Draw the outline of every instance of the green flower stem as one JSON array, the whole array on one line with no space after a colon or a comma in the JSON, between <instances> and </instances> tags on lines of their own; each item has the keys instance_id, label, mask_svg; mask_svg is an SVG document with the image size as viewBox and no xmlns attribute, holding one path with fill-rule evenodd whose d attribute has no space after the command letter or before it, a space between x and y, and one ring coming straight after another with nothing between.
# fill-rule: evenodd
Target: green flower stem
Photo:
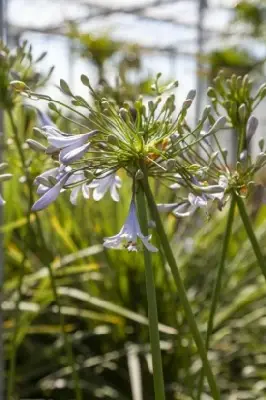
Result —
<instances>
[{"instance_id":1,"label":"green flower stem","mask_svg":"<svg viewBox=\"0 0 266 400\"><path fill-rule=\"evenodd\" d=\"M250 241L257 260L262 273L266 280L266 265L263 254L262 253L256 237L250 220L246 210L246 208L242 198L234 194L235 199L239 210L240 216L241 218L247 234Z\"/></svg>"},{"instance_id":2,"label":"green flower stem","mask_svg":"<svg viewBox=\"0 0 266 400\"><path fill-rule=\"evenodd\" d=\"M207 331L206 335L205 344L206 351L208 351L210 339L212 332L213 328L214 318L218 302L221 290L223 271L224 273L225 262L231 234L233 224L235 207L236 204L234 196L231 201L230 207L227 220L226 229L224 235L221 256L213 290L212 295L211 305L209 317L207 327ZM199 388L197 398L197 400L200 400L203 387L204 375L204 369L202 369L199 384Z\"/></svg>"},{"instance_id":3,"label":"green flower stem","mask_svg":"<svg viewBox=\"0 0 266 400\"><path fill-rule=\"evenodd\" d=\"M156 297L156 293L153 272L151 256L150 252L143 246L144 255L145 271L147 295L148 307L149 329L151 346L153 369L153 376L155 399L158 400L165 400L165 396L164 381L160 345L160 341L158 325L158 321ZM146 202L143 190L139 185L137 195L137 201L139 218L142 232L145 236L148 235L148 225L146 207Z\"/></svg>"},{"instance_id":4,"label":"green flower stem","mask_svg":"<svg viewBox=\"0 0 266 400\"><path fill-rule=\"evenodd\" d=\"M46 262L48 267L50 280L53 294L58 310L59 320L68 362L72 370L72 375L74 383L76 400L82 400L82 395L77 372L74 361L72 347L65 330L64 316L61 312L61 308L57 291L56 283L50 262L47 259ZM30 208L33 202L33 195L32 184L26 160L20 140L17 127L11 110L8 110L7 113L12 127L14 142L15 142L25 176L29 194L29 209L27 215L27 225L30 234L31 230L35 238L35 234L30 219ZM11 362L8 383L8 391L9 395L8 400L11 400L13 395L16 370L16 352L17 350L16 339L18 328L18 322L15 326L12 340L13 344L11 354ZM44 248L45 250L46 246L45 241L40 221L38 216L36 213L36 220L38 229L38 233L42 240ZM20 293L23 282L23 274L20 275L18 287L19 298L16 307L16 314L19 310L19 300L21 296Z\"/></svg>"},{"instance_id":5,"label":"green flower stem","mask_svg":"<svg viewBox=\"0 0 266 400\"><path fill-rule=\"evenodd\" d=\"M144 163L142 163L142 170L144 174L143 187L152 216L155 221L158 235L160 239L163 249L174 279L179 295L180 300L183 306L186 317L193 337L199 352L210 388L213 400L220 400L220 393L209 363L204 343L198 328L191 308L185 290L177 265L164 228L155 202L149 185L146 171L146 167Z\"/></svg>"}]
</instances>

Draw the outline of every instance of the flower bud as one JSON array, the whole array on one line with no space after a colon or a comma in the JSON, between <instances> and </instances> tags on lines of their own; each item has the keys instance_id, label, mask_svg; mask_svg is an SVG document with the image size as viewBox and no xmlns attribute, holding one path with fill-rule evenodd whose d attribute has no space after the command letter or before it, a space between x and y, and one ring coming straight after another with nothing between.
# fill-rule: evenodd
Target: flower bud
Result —
<instances>
[{"instance_id":1,"label":"flower bud","mask_svg":"<svg viewBox=\"0 0 266 400\"><path fill-rule=\"evenodd\" d=\"M186 100L189 100L193 101L195 99L196 95L196 90L190 90L187 95Z\"/></svg>"},{"instance_id":2,"label":"flower bud","mask_svg":"<svg viewBox=\"0 0 266 400\"><path fill-rule=\"evenodd\" d=\"M226 118L227 117L223 116L219 118L218 119L214 124L207 133L209 134L207 135L215 133L224 127L226 123Z\"/></svg>"},{"instance_id":3,"label":"flower bud","mask_svg":"<svg viewBox=\"0 0 266 400\"><path fill-rule=\"evenodd\" d=\"M128 111L124 108L120 108L119 113L122 119L126 122L128 118Z\"/></svg>"},{"instance_id":4,"label":"flower bud","mask_svg":"<svg viewBox=\"0 0 266 400\"><path fill-rule=\"evenodd\" d=\"M190 99L188 99L184 101L182 105L182 111L187 110L192 104L192 100Z\"/></svg>"},{"instance_id":5,"label":"flower bud","mask_svg":"<svg viewBox=\"0 0 266 400\"><path fill-rule=\"evenodd\" d=\"M244 122L246 117L247 111L246 105L243 103L239 106L238 111L239 117L241 122Z\"/></svg>"},{"instance_id":6,"label":"flower bud","mask_svg":"<svg viewBox=\"0 0 266 400\"><path fill-rule=\"evenodd\" d=\"M46 147L44 146L40 143L32 139L27 139L26 142L31 149L37 152L44 152L46 151Z\"/></svg>"},{"instance_id":7,"label":"flower bud","mask_svg":"<svg viewBox=\"0 0 266 400\"><path fill-rule=\"evenodd\" d=\"M246 138L248 144L250 142L252 138L255 133L258 126L258 119L252 115L249 118L247 123Z\"/></svg>"},{"instance_id":8,"label":"flower bud","mask_svg":"<svg viewBox=\"0 0 266 400\"><path fill-rule=\"evenodd\" d=\"M22 81L14 80L15 81L11 81L10 84L12 88L13 89L18 92L21 92L25 90L30 90L28 86L23 82Z\"/></svg>"},{"instance_id":9,"label":"flower bud","mask_svg":"<svg viewBox=\"0 0 266 400\"><path fill-rule=\"evenodd\" d=\"M204 108L201 119L203 123L204 120L205 121L211 111L211 106L208 105Z\"/></svg>"}]
</instances>

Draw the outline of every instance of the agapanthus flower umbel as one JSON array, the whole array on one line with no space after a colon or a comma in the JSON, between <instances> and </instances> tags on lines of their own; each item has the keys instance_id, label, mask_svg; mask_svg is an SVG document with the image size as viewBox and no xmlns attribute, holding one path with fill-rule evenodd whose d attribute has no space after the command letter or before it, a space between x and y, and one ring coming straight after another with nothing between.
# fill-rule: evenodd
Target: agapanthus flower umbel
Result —
<instances>
[{"instance_id":1,"label":"agapanthus flower umbel","mask_svg":"<svg viewBox=\"0 0 266 400\"><path fill-rule=\"evenodd\" d=\"M98 171L98 177L89 183L83 171L73 171L71 167L63 165L46 171L37 177L35 179L34 184L37 185L37 194L42 196L36 201L32 207L32 211L39 211L47 207L56 200L60 193L70 187L70 200L73 205L77 204L79 194L81 193L85 199L90 199L90 190L93 189L93 198L98 201L102 199L109 189L113 201L119 201L119 194L117 189L121 187L121 178L113 173L108 175L104 174L102 176L101 171Z\"/></svg>"},{"instance_id":2,"label":"agapanthus flower umbel","mask_svg":"<svg viewBox=\"0 0 266 400\"><path fill-rule=\"evenodd\" d=\"M104 238L104 246L108 248L117 249L126 249L129 251L137 251L139 248L139 242L142 242L147 249L151 252L156 252L159 250L150 243L151 235L145 236L142 234L138 220L135 202L134 198L132 198L129 210L129 212L124 225L118 234L110 237Z\"/></svg>"},{"instance_id":3,"label":"agapanthus flower umbel","mask_svg":"<svg viewBox=\"0 0 266 400\"><path fill-rule=\"evenodd\" d=\"M77 112L78 120L71 134L63 132L53 125L46 125L40 129L47 142L41 143L31 140L29 146L37 151L44 152L60 165L55 171L39 178L38 193L43 196L32 206L35 211L44 208L54 201L62 191L71 190L70 200L75 205L80 194L85 198L91 197L98 202L109 191L114 201L119 201L118 190L122 183L116 172L123 169L131 179L141 181L145 173L149 178L176 190L177 198L172 204L159 204L159 210L172 212L177 216L190 216L199 208L208 210L211 203L220 209L225 205L232 192L242 195L252 181L255 172L265 164L265 154L263 149L257 160L252 161L244 145L248 146L258 124L256 119L251 113L253 109L253 99L249 99L251 106L241 105L238 111L238 116L244 124L239 139L236 168L227 164L227 153L219 144L216 134L233 121L232 106L225 116L220 116L217 109L207 105L194 129L187 123L187 114L196 94L195 90L190 91L179 110L176 110L174 93L162 99L162 91L156 78L154 86L157 96L152 100L145 102L141 96L135 103L124 103L122 108L113 100L101 97L93 90L87 77L81 76L82 83L89 88L95 104L90 105L85 99L72 93L65 82L61 83L62 90L71 98L73 113ZM123 247L124 242L129 250L138 249L136 243L139 238L149 247L149 240L141 234L136 216L134 200L132 201L128 218L124 226L117 236L104 240L107 247ZM62 109L57 109L57 102L46 96L52 110L62 116ZM164 89L172 89L177 86L175 82ZM83 116L80 109L87 109ZM44 99L43 95L33 95ZM31 95L30 91L26 91L26 95ZM214 117L214 111L218 116Z\"/></svg>"}]
</instances>

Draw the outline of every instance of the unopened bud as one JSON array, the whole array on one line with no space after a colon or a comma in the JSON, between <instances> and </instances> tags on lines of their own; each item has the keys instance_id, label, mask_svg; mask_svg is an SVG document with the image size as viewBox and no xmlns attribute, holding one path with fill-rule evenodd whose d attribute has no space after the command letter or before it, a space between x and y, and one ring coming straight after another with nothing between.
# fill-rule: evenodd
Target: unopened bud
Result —
<instances>
[{"instance_id":1,"label":"unopened bud","mask_svg":"<svg viewBox=\"0 0 266 400\"><path fill-rule=\"evenodd\" d=\"M190 90L187 95L186 100L189 100L193 101L195 99L196 95L196 90Z\"/></svg>"},{"instance_id":2,"label":"unopened bud","mask_svg":"<svg viewBox=\"0 0 266 400\"><path fill-rule=\"evenodd\" d=\"M119 113L122 119L126 122L128 118L128 111L124 108L120 108Z\"/></svg>"},{"instance_id":3,"label":"unopened bud","mask_svg":"<svg viewBox=\"0 0 266 400\"><path fill-rule=\"evenodd\" d=\"M192 100L190 99L188 99L184 101L182 105L182 110L186 110L191 106L192 102Z\"/></svg>"},{"instance_id":4,"label":"unopened bud","mask_svg":"<svg viewBox=\"0 0 266 400\"><path fill-rule=\"evenodd\" d=\"M207 105L204 109L202 115L201 120L204 121L205 121L211 111L211 106Z\"/></svg>"},{"instance_id":5,"label":"unopened bud","mask_svg":"<svg viewBox=\"0 0 266 400\"><path fill-rule=\"evenodd\" d=\"M37 152L44 152L46 151L46 147L44 146L40 143L32 139L27 139L26 142L31 149Z\"/></svg>"},{"instance_id":6,"label":"unopened bud","mask_svg":"<svg viewBox=\"0 0 266 400\"><path fill-rule=\"evenodd\" d=\"M29 88L24 82L16 80L15 80L11 82L10 81L10 85L12 88L13 89L18 92L21 92L25 90L29 90Z\"/></svg>"},{"instance_id":7,"label":"unopened bud","mask_svg":"<svg viewBox=\"0 0 266 400\"><path fill-rule=\"evenodd\" d=\"M219 118L218 119L214 124L208 132L208 134L212 134L215 133L224 127L226 123L226 118L227 117L223 116Z\"/></svg>"},{"instance_id":8,"label":"unopened bud","mask_svg":"<svg viewBox=\"0 0 266 400\"><path fill-rule=\"evenodd\" d=\"M143 174L142 170L138 169L135 175L135 179L138 180L142 180L144 178L144 174Z\"/></svg>"},{"instance_id":9,"label":"unopened bud","mask_svg":"<svg viewBox=\"0 0 266 400\"><path fill-rule=\"evenodd\" d=\"M168 161L167 159L166 166L167 171L171 171L175 166L176 165L176 161L173 159L169 159Z\"/></svg>"},{"instance_id":10,"label":"unopened bud","mask_svg":"<svg viewBox=\"0 0 266 400\"><path fill-rule=\"evenodd\" d=\"M134 107L130 107L129 110L130 115L133 121L136 121L137 117L137 111ZM143 112L143 107L142 110Z\"/></svg>"},{"instance_id":11,"label":"unopened bud","mask_svg":"<svg viewBox=\"0 0 266 400\"><path fill-rule=\"evenodd\" d=\"M247 143L249 143L255 133L258 126L258 119L252 115L248 120L247 124L246 137Z\"/></svg>"},{"instance_id":12,"label":"unopened bud","mask_svg":"<svg viewBox=\"0 0 266 400\"><path fill-rule=\"evenodd\" d=\"M247 111L246 105L243 103L239 106L238 111L239 117L242 123L243 122L244 122L246 117Z\"/></svg>"}]
</instances>

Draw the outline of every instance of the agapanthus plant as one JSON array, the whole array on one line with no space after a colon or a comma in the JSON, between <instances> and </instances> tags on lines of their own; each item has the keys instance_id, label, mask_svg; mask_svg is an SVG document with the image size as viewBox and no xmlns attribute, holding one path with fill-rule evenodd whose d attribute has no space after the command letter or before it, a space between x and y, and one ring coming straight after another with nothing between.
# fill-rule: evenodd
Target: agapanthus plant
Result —
<instances>
[{"instance_id":1,"label":"agapanthus plant","mask_svg":"<svg viewBox=\"0 0 266 400\"><path fill-rule=\"evenodd\" d=\"M48 101L50 109L64 117L62 106L72 111L77 118L73 131L67 133L61 131L53 125L45 125L35 131L44 138L40 143L31 139L27 142L33 150L45 153L55 167L44 172L36 178L37 192L40 196L33 206L34 212L44 209L57 199L61 192L70 190L70 200L75 205L81 193L85 199L91 199L90 190L95 201L100 200L109 190L113 200L119 201L118 189L121 185L120 171L124 170L132 181L132 191L130 198L129 213L119 233L104 240L104 247L134 251L139 250L142 241L146 268L150 326L151 346L153 358L155 399L165 399L161 364L155 291L154 287L150 252L156 252L157 248L150 243L151 236L148 232L148 223L146 211L146 200L155 223L160 243L172 272L189 325L200 355L213 399L220 399L219 390L208 360L206 350L212 330L213 318L216 307L228 241L227 236L224 241L223 251L216 281L205 346L193 316L179 272L158 211L168 211L179 217L189 217L198 209L204 209L206 214L211 206L221 211L230 200L230 209L227 230L229 236L231 228L235 203L237 203L240 213L263 272L266 277L266 270L263 264L263 259L243 205L242 198L248 195L257 173L266 164L266 156L261 141L259 154L254 161L249 154L249 144L258 124L253 112L266 90L264 85L255 96L251 96L251 84L248 77L238 79L234 77L225 83L220 76L215 88L209 89L208 93L211 97L213 106L205 107L200 119L193 129L188 125L187 114L196 94L193 89L189 92L181 107L177 110L174 94L164 95L178 86L176 81L166 87L160 88L158 75L153 86L156 96L154 100L146 102L141 96L135 103L125 103L121 108L114 100L100 97L92 88L88 78L82 74L81 80L89 89L94 102L93 106L80 96L73 94L65 81L61 81L61 90L70 97L72 105L68 105L44 95L34 93L25 85L16 83L16 89L20 88L23 95ZM236 130L238 144L233 165L229 165L226 150L221 148L216 132L225 132L230 127ZM164 184L176 193L175 201L169 204L156 204L151 187L151 180ZM221 108L225 111L224 115L220 115ZM202 379L199 390L201 393Z\"/></svg>"}]
</instances>

